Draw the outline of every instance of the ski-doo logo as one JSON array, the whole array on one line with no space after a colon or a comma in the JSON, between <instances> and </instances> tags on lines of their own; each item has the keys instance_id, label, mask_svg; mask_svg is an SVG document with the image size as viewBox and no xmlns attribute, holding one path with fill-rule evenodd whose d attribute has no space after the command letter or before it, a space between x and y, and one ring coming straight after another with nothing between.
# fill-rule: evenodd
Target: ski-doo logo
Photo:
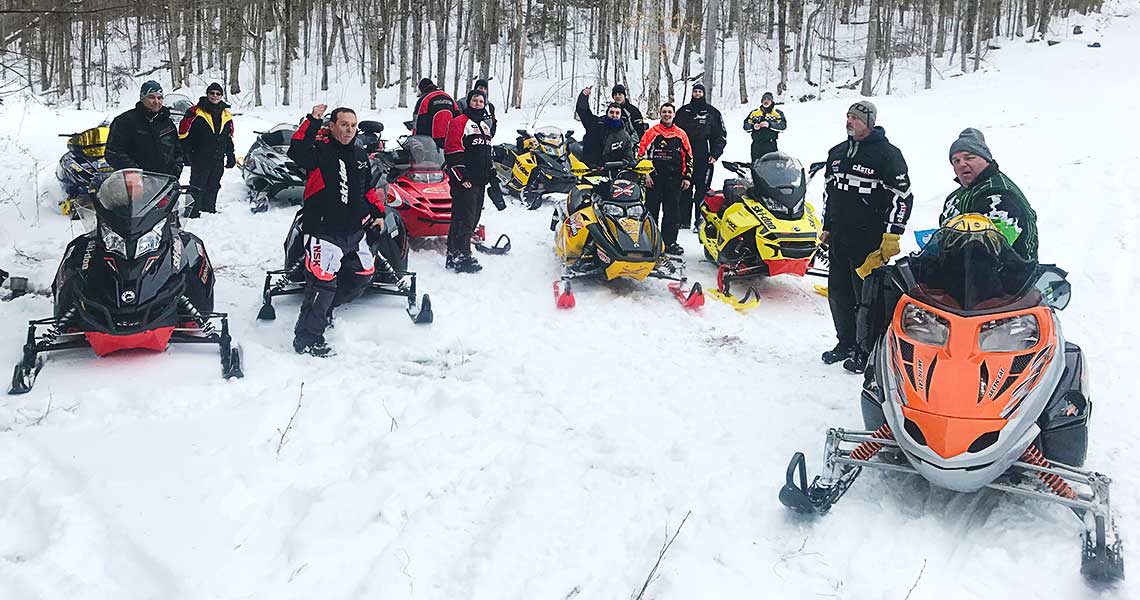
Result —
<instances>
[{"instance_id":1,"label":"ski-doo logo","mask_svg":"<svg viewBox=\"0 0 1140 600\"><path fill-rule=\"evenodd\" d=\"M180 269L182 262L182 245L181 240L177 240L171 245L172 249L172 264L175 269Z\"/></svg>"},{"instance_id":2,"label":"ski-doo logo","mask_svg":"<svg viewBox=\"0 0 1140 600\"><path fill-rule=\"evenodd\" d=\"M90 263L93 253L93 247L94 245L92 240L88 240L87 244L85 248L83 257L81 265L81 270L86 271L89 267Z\"/></svg>"},{"instance_id":3,"label":"ski-doo logo","mask_svg":"<svg viewBox=\"0 0 1140 600\"><path fill-rule=\"evenodd\" d=\"M121 301L125 304L130 304L135 302L136 296L135 292L131 290L127 290L122 292L120 297Z\"/></svg>"},{"instance_id":4,"label":"ski-doo logo","mask_svg":"<svg viewBox=\"0 0 1140 600\"><path fill-rule=\"evenodd\" d=\"M869 168L862 165L853 165L852 168L853 171L869 176L873 176L875 172L874 169Z\"/></svg>"},{"instance_id":5,"label":"ski-doo logo","mask_svg":"<svg viewBox=\"0 0 1140 600\"><path fill-rule=\"evenodd\" d=\"M338 161L340 178L339 182L340 194L341 203L348 205L348 185L347 168L344 160Z\"/></svg>"}]
</instances>

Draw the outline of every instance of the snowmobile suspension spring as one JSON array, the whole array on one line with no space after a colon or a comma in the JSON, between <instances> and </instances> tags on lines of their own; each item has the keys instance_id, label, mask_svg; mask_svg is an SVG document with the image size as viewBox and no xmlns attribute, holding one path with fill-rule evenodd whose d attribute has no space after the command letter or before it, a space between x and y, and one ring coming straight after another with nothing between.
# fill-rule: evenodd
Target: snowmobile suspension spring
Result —
<instances>
[{"instance_id":1,"label":"snowmobile suspension spring","mask_svg":"<svg viewBox=\"0 0 1140 600\"><path fill-rule=\"evenodd\" d=\"M1053 491L1060 496L1069 499L1077 500L1077 495L1073 489L1059 476L1051 473L1038 472L1034 473ZM1051 464L1040 452L1035 444L1031 444L1023 453L1021 459L1026 462L1033 465L1045 468L1052 468Z\"/></svg>"},{"instance_id":2,"label":"snowmobile suspension spring","mask_svg":"<svg viewBox=\"0 0 1140 600\"><path fill-rule=\"evenodd\" d=\"M76 314L77 310L75 307L71 307L65 312L63 316L58 319L46 333L42 341L45 344L51 344L63 333L68 324Z\"/></svg>"},{"instance_id":3,"label":"snowmobile suspension spring","mask_svg":"<svg viewBox=\"0 0 1140 600\"><path fill-rule=\"evenodd\" d=\"M872 442L863 442L850 453L850 456L856 459L865 461L871 459L883 446L880 444ZM893 439L893 433L890 428L889 424L884 423L881 427L874 432L871 437L886 440Z\"/></svg>"},{"instance_id":4,"label":"snowmobile suspension spring","mask_svg":"<svg viewBox=\"0 0 1140 600\"><path fill-rule=\"evenodd\" d=\"M203 333L208 334L212 334L216 333L212 324L204 317L187 297L183 296L179 300L180 308L186 311L188 315L198 323L201 328Z\"/></svg>"}]
</instances>

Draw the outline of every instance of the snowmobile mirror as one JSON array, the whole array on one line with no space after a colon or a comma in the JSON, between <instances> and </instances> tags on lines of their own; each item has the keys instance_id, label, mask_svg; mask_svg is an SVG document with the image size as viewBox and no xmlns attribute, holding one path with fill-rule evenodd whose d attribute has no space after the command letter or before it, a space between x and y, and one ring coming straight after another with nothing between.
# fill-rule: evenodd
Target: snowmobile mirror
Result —
<instances>
[{"instance_id":1,"label":"snowmobile mirror","mask_svg":"<svg viewBox=\"0 0 1140 600\"><path fill-rule=\"evenodd\" d=\"M1071 299L1071 285L1066 278L1067 272L1054 265L1044 265L1034 286L1041 294L1045 304L1057 310L1063 310L1069 303Z\"/></svg>"},{"instance_id":2,"label":"snowmobile mirror","mask_svg":"<svg viewBox=\"0 0 1140 600\"><path fill-rule=\"evenodd\" d=\"M575 132L575 130L571 129L567 129L565 132L565 136L568 141L571 137L572 137Z\"/></svg>"},{"instance_id":3,"label":"snowmobile mirror","mask_svg":"<svg viewBox=\"0 0 1140 600\"><path fill-rule=\"evenodd\" d=\"M359 121L358 129L364 133L377 134L377 135L383 132L384 126L381 122L370 120Z\"/></svg>"},{"instance_id":4,"label":"snowmobile mirror","mask_svg":"<svg viewBox=\"0 0 1140 600\"><path fill-rule=\"evenodd\" d=\"M527 130L525 129L517 129L516 132L521 136L527 137L529 134Z\"/></svg>"},{"instance_id":5,"label":"snowmobile mirror","mask_svg":"<svg viewBox=\"0 0 1140 600\"><path fill-rule=\"evenodd\" d=\"M404 126L409 130L407 131L413 131L414 127L412 126L414 125L413 121L408 120L410 121L405 121L403 122Z\"/></svg>"}]
</instances>

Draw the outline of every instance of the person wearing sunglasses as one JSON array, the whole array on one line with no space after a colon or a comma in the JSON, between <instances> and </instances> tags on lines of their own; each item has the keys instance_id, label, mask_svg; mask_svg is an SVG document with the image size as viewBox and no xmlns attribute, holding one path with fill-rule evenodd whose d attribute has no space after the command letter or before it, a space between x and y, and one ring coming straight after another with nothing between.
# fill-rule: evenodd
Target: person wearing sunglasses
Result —
<instances>
[{"instance_id":1,"label":"person wearing sunglasses","mask_svg":"<svg viewBox=\"0 0 1140 600\"><path fill-rule=\"evenodd\" d=\"M190 216L195 217L199 211L212 213L216 212L216 200L224 168L233 168L236 163L233 139L234 127L233 118L228 105L223 99L223 87L215 81L209 85L205 96L201 97L198 103L187 111L180 124L178 134L191 167L190 185L197 189L195 209Z\"/></svg>"},{"instance_id":2,"label":"person wearing sunglasses","mask_svg":"<svg viewBox=\"0 0 1140 600\"><path fill-rule=\"evenodd\" d=\"M109 165L117 170L136 168L150 172L161 173L179 177L185 164L185 158L176 127L170 117L170 110L163 105L163 88L157 81L149 80L141 86L139 100L134 107L116 117L110 126L105 157Z\"/></svg>"}]
</instances>

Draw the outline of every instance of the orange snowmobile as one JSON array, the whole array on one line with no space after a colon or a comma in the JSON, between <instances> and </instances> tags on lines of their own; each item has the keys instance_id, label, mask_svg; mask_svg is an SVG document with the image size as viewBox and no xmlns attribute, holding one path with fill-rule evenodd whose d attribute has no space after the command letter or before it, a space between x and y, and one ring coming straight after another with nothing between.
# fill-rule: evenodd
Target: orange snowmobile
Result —
<instances>
[{"instance_id":1,"label":"orange snowmobile","mask_svg":"<svg viewBox=\"0 0 1140 600\"><path fill-rule=\"evenodd\" d=\"M1082 468L1086 455L1091 404L1084 356L1079 346L1064 339L1056 313L1067 305L1072 292L1063 270L1021 259L984 215L969 214L957 217L937 232L925 249L889 267L892 282L902 293L886 331L870 356L861 397L864 432L830 428L826 436L824 473L808 485L803 453L793 455L779 499L787 507L807 513L825 513L847 491L864 466L920 475L934 485L963 493L988 488L1059 503L1072 509L1084 524L1081 572L1090 579L1111 580L1123 578L1122 543L1109 502L1109 477Z\"/></svg>"}]
</instances>

